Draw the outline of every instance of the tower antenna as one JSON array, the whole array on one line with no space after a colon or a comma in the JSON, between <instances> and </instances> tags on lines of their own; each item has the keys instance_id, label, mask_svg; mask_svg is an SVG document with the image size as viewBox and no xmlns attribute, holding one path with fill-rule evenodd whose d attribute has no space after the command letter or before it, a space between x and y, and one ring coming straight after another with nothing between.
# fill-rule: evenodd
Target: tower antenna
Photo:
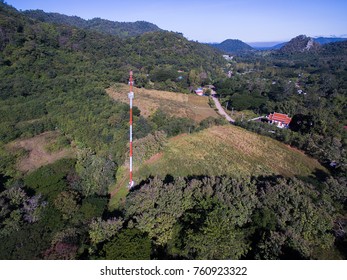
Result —
<instances>
[{"instance_id":1,"label":"tower antenna","mask_svg":"<svg viewBox=\"0 0 347 280\"><path fill-rule=\"evenodd\" d=\"M133 85L133 73L131 70L129 73L129 82L130 92L128 93L128 97L130 101L130 135L129 133L130 139L130 152L129 157L130 155L129 167L130 171L129 178L129 183L128 188L130 189L134 186L133 175L133 166L132 157L133 153L132 136L132 126L133 122L132 103L134 98Z\"/></svg>"}]
</instances>

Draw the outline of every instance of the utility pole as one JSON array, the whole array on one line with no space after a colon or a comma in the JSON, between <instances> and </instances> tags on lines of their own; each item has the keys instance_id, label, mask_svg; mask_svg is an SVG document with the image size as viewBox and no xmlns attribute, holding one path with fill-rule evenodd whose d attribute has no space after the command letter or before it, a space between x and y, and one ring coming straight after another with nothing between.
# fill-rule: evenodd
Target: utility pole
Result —
<instances>
[{"instance_id":1,"label":"utility pole","mask_svg":"<svg viewBox=\"0 0 347 280\"><path fill-rule=\"evenodd\" d=\"M130 103L130 145L130 155L129 167L130 171L129 178L129 183L128 188L130 189L134 186L133 175L132 170L133 172L132 159L133 152L132 137L132 128L133 120L132 105L134 97L133 86L133 72L131 71L129 72L130 78L129 76L129 81L130 93L129 91L128 96Z\"/></svg>"}]
</instances>

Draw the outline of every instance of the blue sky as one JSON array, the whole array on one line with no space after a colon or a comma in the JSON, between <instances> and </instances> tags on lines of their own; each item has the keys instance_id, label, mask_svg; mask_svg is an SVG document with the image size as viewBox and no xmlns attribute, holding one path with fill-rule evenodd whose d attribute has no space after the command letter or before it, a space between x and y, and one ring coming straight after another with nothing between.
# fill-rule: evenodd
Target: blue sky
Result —
<instances>
[{"instance_id":1,"label":"blue sky","mask_svg":"<svg viewBox=\"0 0 347 280\"><path fill-rule=\"evenodd\" d=\"M141 0L99 0L95 1L83 0L61 0L57 1L51 0L4 0L9 4L20 10L33 9L41 9L47 12L56 12L69 15L75 15L87 19L97 17L117 21L131 21L143 20L151 22L166 30L181 32L189 39L201 42L220 42L226 39L239 39L246 42L275 41L285 41L301 34L312 36L327 36L334 35L347 37L347 0L341 0L245 0Z\"/></svg>"}]
</instances>

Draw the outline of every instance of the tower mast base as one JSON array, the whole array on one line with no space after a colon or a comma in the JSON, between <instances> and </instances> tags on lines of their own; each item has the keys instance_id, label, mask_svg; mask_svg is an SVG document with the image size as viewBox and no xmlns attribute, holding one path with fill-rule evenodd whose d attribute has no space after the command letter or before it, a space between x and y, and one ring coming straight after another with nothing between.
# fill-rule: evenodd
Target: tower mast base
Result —
<instances>
[{"instance_id":1,"label":"tower mast base","mask_svg":"<svg viewBox=\"0 0 347 280\"><path fill-rule=\"evenodd\" d=\"M134 180L133 182L132 180L130 183L129 181L128 188L129 189L131 189L135 184Z\"/></svg>"}]
</instances>

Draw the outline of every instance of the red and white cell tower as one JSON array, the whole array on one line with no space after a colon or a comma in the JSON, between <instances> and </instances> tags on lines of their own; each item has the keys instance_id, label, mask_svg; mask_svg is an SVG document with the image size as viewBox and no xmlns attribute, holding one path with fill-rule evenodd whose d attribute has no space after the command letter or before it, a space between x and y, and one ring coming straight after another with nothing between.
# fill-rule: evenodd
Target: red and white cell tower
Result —
<instances>
[{"instance_id":1,"label":"red and white cell tower","mask_svg":"<svg viewBox=\"0 0 347 280\"><path fill-rule=\"evenodd\" d=\"M129 182L128 188L131 189L134 185L133 177L132 170L133 172L132 159L133 152L132 137L132 126L133 122L132 103L134 98L133 85L133 73L131 70L129 73L130 76L129 79L130 92L128 93L128 97L130 101L130 156L129 167L130 171Z\"/></svg>"}]
</instances>

